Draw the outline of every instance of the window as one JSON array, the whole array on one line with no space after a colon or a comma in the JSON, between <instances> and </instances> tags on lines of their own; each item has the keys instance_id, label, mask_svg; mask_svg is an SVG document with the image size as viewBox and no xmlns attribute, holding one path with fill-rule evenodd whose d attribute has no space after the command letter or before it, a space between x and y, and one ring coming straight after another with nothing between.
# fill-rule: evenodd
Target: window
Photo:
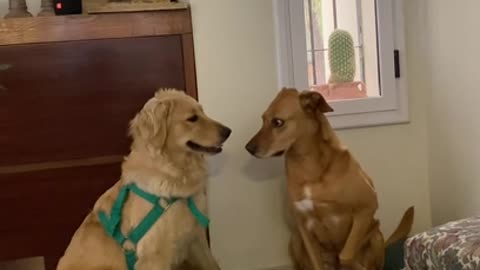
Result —
<instances>
[{"instance_id":1,"label":"window","mask_svg":"<svg viewBox=\"0 0 480 270\"><path fill-rule=\"evenodd\" d=\"M279 82L280 86L291 86L301 89L308 89L322 93L336 111L328 115L334 127L341 128L377 125L407 122L408 118L405 63L405 51L403 33L402 1L398 0L273 0L274 4Z\"/></svg>"},{"instance_id":2,"label":"window","mask_svg":"<svg viewBox=\"0 0 480 270\"><path fill-rule=\"evenodd\" d=\"M304 0L304 11L306 34L306 46L308 69L308 82L311 89L322 92L327 99L332 100L364 98L370 96L380 96L379 85L377 47L377 35L375 19L375 0ZM336 64L332 69L338 69L336 77L342 83L328 84L336 79L332 79L330 63L331 57ZM368 81L368 89L366 86Z\"/></svg>"}]
</instances>

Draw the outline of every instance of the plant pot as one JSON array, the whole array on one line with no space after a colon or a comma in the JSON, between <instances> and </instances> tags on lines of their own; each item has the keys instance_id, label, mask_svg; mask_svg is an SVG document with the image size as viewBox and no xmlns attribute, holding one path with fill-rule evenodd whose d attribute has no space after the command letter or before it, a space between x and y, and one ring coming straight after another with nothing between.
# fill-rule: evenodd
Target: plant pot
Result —
<instances>
[{"instance_id":1,"label":"plant pot","mask_svg":"<svg viewBox=\"0 0 480 270\"><path fill-rule=\"evenodd\" d=\"M334 100L343 100L354 99L367 98L367 89L365 83L360 81L356 81L356 82L336 84L327 84L312 86L311 90L321 93L324 98L329 101Z\"/></svg>"}]
</instances>

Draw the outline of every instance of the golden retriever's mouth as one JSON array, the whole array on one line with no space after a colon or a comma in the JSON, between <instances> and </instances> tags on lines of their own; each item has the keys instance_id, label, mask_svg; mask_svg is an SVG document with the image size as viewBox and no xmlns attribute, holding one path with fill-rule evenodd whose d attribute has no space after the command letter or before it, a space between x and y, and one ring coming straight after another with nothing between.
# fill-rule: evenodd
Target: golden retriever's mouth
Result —
<instances>
[{"instance_id":1,"label":"golden retriever's mouth","mask_svg":"<svg viewBox=\"0 0 480 270\"><path fill-rule=\"evenodd\" d=\"M222 151L222 147L220 146L203 146L194 142L190 141L188 141L187 144L188 147L194 151L207 153L212 154L216 154L221 152Z\"/></svg>"},{"instance_id":2,"label":"golden retriever's mouth","mask_svg":"<svg viewBox=\"0 0 480 270\"><path fill-rule=\"evenodd\" d=\"M282 156L285 152L285 150L281 150L283 151L279 151L275 153L271 156L276 157Z\"/></svg>"}]
</instances>

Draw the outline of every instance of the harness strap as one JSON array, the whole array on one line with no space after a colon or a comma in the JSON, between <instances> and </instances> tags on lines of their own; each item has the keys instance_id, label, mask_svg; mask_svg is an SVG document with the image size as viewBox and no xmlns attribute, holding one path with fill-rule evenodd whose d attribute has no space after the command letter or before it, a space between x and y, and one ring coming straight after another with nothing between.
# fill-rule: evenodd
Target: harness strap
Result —
<instances>
[{"instance_id":1,"label":"harness strap","mask_svg":"<svg viewBox=\"0 0 480 270\"><path fill-rule=\"evenodd\" d=\"M134 270L137 259L136 251L134 250L128 250L124 251L124 252L128 269L129 270Z\"/></svg>"},{"instance_id":2,"label":"harness strap","mask_svg":"<svg viewBox=\"0 0 480 270\"><path fill-rule=\"evenodd\" d=\"M127 186L129 190L145 200L149 202L154 205L158 204L158 202L160 199L160 197L156 195L146 192L138 187L138 186L134 184L130 184Z\"/></svg>"},{"instance_id":3,"label":"harness strap","mask_svg":"<svg viewBox=\"0 0 480 270\"><path fill-rule=\"evenodd\" d=\"M121 216L121 212L123 208L123 206L128 196L128 186L123 186L125 187L122 187L117 198L112 207L110 218L107 217L106 213L102 211L100 212L99 213L99 218L105 229L108 235L112 236L113 237L118 226L120 222Z\"/></svg>"},{"instance_id":4,"label":"harness strap","mask_svg":"<svg viewBox=\"0 0 480 270\"><path fill-rule=\"evenodd\" d=\"M113 223L111 219L109 220L105 214L104 212L99 212L99 219L104 228L107 232L107 234L113 238L114 238L114 240L122 246L127 239L121 232L118 228L120 227L118 226L119 227L113 229L113 231L107 231L113 227L111 226Z\"/></svg>"},{"instance_id":5,"label":"harness strap","mask_svg":"<svg viewBox=\"0 0 480 270\"><path fill-rule=\"evenodd\" d=\"M137 227L133 229L129 235L129 240L130 240L135 244L137 244L160 217L164 212L164 209L158 206L159 205L154 205L152 209L150 211L140 223Z\"/></svg>"},{"instance_id":6,"label":"harness strap","mask_svg":"<svg viewBox=\"0 0 480 270\"><path fill-rule=\"evenodd\" d=\"M108 235L112 237L123 249L127 264L128 270L134 270L137 259L136 248L137 243L142 239L149 230L168 208L180 198L163 198L144 191L134 184L133 183L122 187L117 198L112 207L110 217L103 211L99 211L98 216L100 222ZM140 223L126 236L122 233L120 228L122 211L124 204L128 198L129 190L145 200L151 203L153 207ZM209 220L197 207L192 197L186 199L189 208L192 214L202 227L208 228ZM132 243L133 247L129 248L123 247L127 240ZM164 209L160 204L163 199L167 204Z\"/></svg>"},{"instance_id":7,"label":"harness strap","mask_svg":"<svg viewBox=\"0 0 480 270\"><path fill-rule=\"evenodd\" d=\"M203 214L197 207L192 197L189 197L187 200L187 204L192 214L199 223L203 228L207 228L209 224L209 220L208 217Z\"/></svg>"}]
</instances>

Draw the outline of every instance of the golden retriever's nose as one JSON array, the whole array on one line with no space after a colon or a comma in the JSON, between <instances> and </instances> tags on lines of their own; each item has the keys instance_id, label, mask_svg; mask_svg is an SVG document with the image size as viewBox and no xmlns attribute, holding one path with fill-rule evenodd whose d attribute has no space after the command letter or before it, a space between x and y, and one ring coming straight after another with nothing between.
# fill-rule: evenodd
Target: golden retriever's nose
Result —
<instances>
[{"instance_id":1,"label":"golden retriever's nose","mask_svg":"<svg viewBox=\"0 0 480 270\"><path fill-rule=\"evenodd\" d=\"M245 147L247 151L251 154L255 156L257 151L257 147L254 143L250 142L245 146Z\"/></svg>"},{"instance_id":2,"label":"golden retriever's nose","mask_svg":"<svg viewBox=\"0 0 480 270\"><path fill-rule=\"evenodd\" d=\"M231 135L232 131L230 128L223 126L222 127L220 133L221 137L225 140Z\"/></svg>"}]
</instances>

